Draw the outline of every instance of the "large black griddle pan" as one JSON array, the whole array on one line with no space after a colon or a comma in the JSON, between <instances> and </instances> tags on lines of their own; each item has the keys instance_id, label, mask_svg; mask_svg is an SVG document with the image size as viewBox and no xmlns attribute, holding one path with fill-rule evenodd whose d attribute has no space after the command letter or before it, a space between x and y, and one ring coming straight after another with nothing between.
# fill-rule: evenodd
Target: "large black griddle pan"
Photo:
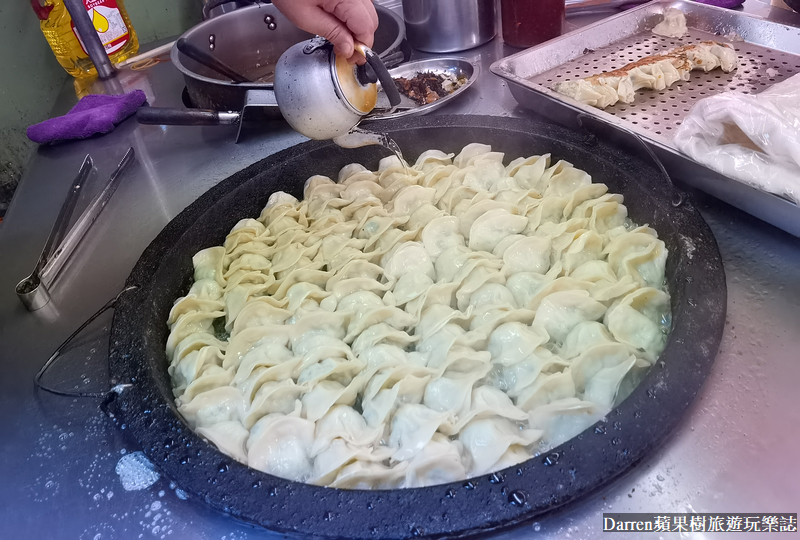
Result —
<instances>
[{"instance_id":1,"label":"large black griddle pan","mask_svg":"<svg viewBox=\"0 0 800 540\"><path fill-rule=\"evenodd\" d=\"M726 310L726 283L718 247L706 223L688 201L676 208L671 204L672 188L653 166L584 135L529 120L475 116L436 116L375 123L372 127L388 131L412 162L422 151L433 148L456 152L469 142L487 142L509 159L548 152L589 172L596 182L605 182L612 192L623 193L632 220L655 227L670 249L666 270L672 304L674 326L664 353L639 386L606 419L544 456L539 456L494 477L477 477L469 482L414 489L383 491L348 491L306 485L277 478L239 464L193 433L178 415L173 402L164 349L168 333L166 318L175 299L188 291L193 273L191 258L199 250L222 243L232 226L241 218L258 216L271 193L281 189L301 198L304 181L314 173L335 177L342 166L357 161L372 169L387 151L372 146L355 150L342 149L329 142L310 141L278 153L220 182L177 216L147 248L126 282L138 288L122 295L113 322L109 359L113 382L132 384L117 397L116 412L153 462L191 496L237 518L289 535L341 538L463 537L483 534L524 523L593 492L648 455L674 429L711 369L721 338Z\"/></svg>"}]
</instances>

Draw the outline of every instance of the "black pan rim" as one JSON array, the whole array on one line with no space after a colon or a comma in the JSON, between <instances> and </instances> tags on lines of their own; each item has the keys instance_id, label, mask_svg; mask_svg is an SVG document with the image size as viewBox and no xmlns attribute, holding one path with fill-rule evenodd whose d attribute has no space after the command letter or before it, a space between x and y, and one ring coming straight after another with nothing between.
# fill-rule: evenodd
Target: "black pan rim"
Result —
<instances>
[{"instance_id":1,"label":"black pan rim","mask_svg":"<svg viewBox=\"0 0 800 540\"><path fill-rule=\"evenodd\" d=\"M120 298L112 326L109 359L113 384L126 383L132 385L118 396L115 407L128 432L138 441L147 457L192 497L234 517L291 536L337 538L404 538L408 537L455 538L479 536L526 523L600 489L648 455L674 430L711 370L724 327L726 302L725 277L719 250L710 230L690 201L668 210L670 221L695 232L689 239L681 235L680 253L669 253L679 281L681 303L673 318L673 330L661 359L634 391L607 418L543 456L536 457L494 476L486 475L463 482L424 488L385 491L337 490L283 480L240 465L195 434L180 419L150 366L144 347L149 329L145 317L156 293L153 281L165 252L226 195L251 180L256 174L316 149L325 149L334 143L310 141L275 154L217 184L172 220L144 252L125 284L138 287ZM623 173L634 174L662 199L670 190L655 168L593 139L556 126L525 119L445 115L377 122L371 126L388 132L441 127L503 130L558 141L581 139L585 150L603 156ZM521 504L511 504L517 494L526 500Z\"/></svg>"}]
</instances>

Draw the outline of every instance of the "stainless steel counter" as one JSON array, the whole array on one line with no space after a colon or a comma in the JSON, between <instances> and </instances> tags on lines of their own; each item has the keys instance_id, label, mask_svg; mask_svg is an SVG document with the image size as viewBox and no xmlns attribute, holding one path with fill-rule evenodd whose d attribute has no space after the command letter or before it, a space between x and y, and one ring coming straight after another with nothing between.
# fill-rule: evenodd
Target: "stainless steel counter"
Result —
<instances>
[{"instance_id":1,"label":"stainless steel counter","mask_svg":"<svg viewBox=\"0 0 800 540\"><path fill-rule=\"evenodd\" d=\"M271 537L189 500L163 477L151 484L155 473L121 458L138 450L135 443L99 410L99 400L63 398L33 391L33 376L57 345L92 313L117 293L143 249L178 212L222 179L272 153L304 140L280 122L247 134L241 144L234 144L235 129L140 126L131 118L107 136L40 149L29 166L0 228L0 445L0 538L177 538L238 540ZM609 538L617 535L600 532L603 512L797 512L800 507L800 397L800 241L713 199L698 194L698 205L720 244L728 280L729 300L726 330L714 370L682 424L661 449L607 489L533 525L504 535L500 538L558 538ZM86 154L91 152L102 178L107 177L130 145L136 149L137 161L53 289L53 302L41 311L29 314L15 296L13 288L33 267L71 181ZM482 65L481 77L465 96L442 109L441 114L533 115L517 105L501 80L488 73L490 63L511 51L498 40L462 55ZM80 339L52 379L70 388L105 390L108 316ZM168 63L141 73L127 72L121 79L126 88L144 88L154 106L179 106L183 80ZM64 113L76 101L70 85L65 88L53 114ZM749 0L746 10L768 16L770 6ZM99 187L97 179L85 188L78 211ZM800 25L800 18L781 10L784 21ZM710 532L693 538L716 538ZM572 19L574 26L588 21Z\"/></svg>"}]
</instances>

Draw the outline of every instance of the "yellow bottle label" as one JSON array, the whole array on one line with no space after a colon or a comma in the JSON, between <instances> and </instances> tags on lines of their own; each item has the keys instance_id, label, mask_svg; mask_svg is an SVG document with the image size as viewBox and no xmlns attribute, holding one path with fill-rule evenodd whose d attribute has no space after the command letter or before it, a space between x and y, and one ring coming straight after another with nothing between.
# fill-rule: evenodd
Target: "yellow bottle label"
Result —
<instances>
[{"instance_id":1,"label":"yellow bottle label","mask_svg":"<svg viewBox=\"0 0 800 540\"><path fill-rule=\"evenodd\" d=\"M107 53L111 54L122 48L128 42L129 32L118 6L116 0L84 0L84 3ZM76 32L74 23L71 21L71 27L73 32L80 43L82 50L86 53L86 48L78 33Z\"/></svg>"},{"instance_id":2,"label":"yellow bottle label","mask_svg":"<svg viewBox=\"0 0 800 540\"><path fill-rule=\"evenodd\" d=\"M33 7L40 19L41 28L58 61L71 76L78 78L91 78L96 76L96 71L75 29L72 21L62 0L32 0L42 8ZM82 0L97 32L112 62L119 63L135 55L138 50L138 41L136 33L125 9L124 0Z\"/></svg>"}]
</instances>

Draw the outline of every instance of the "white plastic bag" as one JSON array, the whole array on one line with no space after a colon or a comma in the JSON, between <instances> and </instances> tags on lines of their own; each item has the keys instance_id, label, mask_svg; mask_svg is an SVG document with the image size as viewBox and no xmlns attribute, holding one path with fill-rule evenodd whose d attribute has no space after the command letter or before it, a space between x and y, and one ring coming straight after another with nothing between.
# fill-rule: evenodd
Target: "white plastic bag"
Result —
<instances>
[{"instance_id":1,"label":"white plastic bag","mask_svg":"<svg viewBox=\"0 0 800 540\"><path fill-rule=\"evenodd\" d=\"M756 95L728 92L698 101L677 131L674 140L679 149L700 163L724 175L787 198L800 205L800 73Z\"/></svg>"}]
</instances>

